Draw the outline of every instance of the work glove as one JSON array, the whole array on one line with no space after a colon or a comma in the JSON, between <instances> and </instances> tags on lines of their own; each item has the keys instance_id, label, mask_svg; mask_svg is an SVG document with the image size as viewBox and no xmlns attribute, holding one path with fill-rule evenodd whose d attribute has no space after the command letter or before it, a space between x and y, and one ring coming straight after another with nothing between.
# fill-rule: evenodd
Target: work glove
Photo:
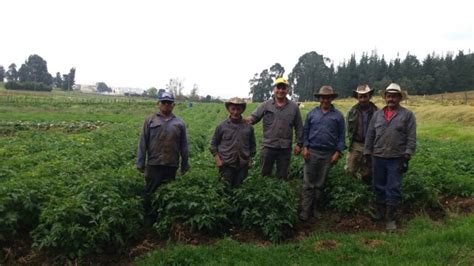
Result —
<instances>
[{"instance_id":1,"label":"work glove","mask_svg":"<svg viewBox=\"0 0 474 266\"><path fill-rule=\"evenodd\" d=\"M402 174L407 172L409 167L409 161L411 158L412 157L408 154L405 154L401 159L400 157L399 169L398 167L399 173L401 173Z\"/></svg>"}]
</instances>

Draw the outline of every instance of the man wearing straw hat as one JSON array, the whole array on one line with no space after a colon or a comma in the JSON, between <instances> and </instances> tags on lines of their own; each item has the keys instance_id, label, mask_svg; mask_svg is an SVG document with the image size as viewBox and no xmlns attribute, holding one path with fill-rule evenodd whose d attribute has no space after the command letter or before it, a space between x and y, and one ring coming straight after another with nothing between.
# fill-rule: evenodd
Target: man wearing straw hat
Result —
<instances>
[{"instance_id":1,"label":"man wearing straw hat","mask_svg":"<svg viewBox=\"0 0 474 266\"><path fill-rule=\"evenodd\" d=\"M357 99L358 103L349 110L347 117L347 128L349 140L347 163L346 164L346 171L356 178L361 178L366 184L371 185L371 173L372 171L370 158L368 161L363 155L365 139L369 123L373 115L378 109L370 100L374 91L366 84L357 87L353 92L353 97Z\"/></svg>"},{"instance_id":2,"label":"man wearing straw hat","mask_svg":"<svg viewBox=\"0 0 474 266\"><path fill-rule=\"evenodd\" d=\"M244 122L242 118L242 114L246 108L246 102L239 98L235 97L225 102L225 107L229 113L229 117L217 126L213 137L211 141L211 145L210 150L215 159L216 165L219 169L220 178L227 183L228 187L233 188L239 187L248 174L248 170L252 163L252 158L256 152L256 145L253 127Z\"/></svg>"},{"instance_id":3,"label":"man wearing straw hat","mask_svg":"<svg viewBox=\"0 0 474 266\"><path fill-rule=\"evenodd\" d=\"M373 217L376 220L381 220L386 217L386 230L394 230L397 228L395 220L396 211L401 199L402 174L407 171L408 163L416 148L416 122L414 114L406 108L400 106L400 102L407 98L406 91L402 91L399 85L395 83L391 83L381 94L386 103L385 107L375 113L369 125L365 143L364 154L372 157L373 169L373 186L376 197L377 210ZM386 205L386 216L384 208Z\"/></svg>"},{"instance_id":4,"label":"man wearing straw hat","mask_svg":"<svg viewBox=\"0 0 474 266\"><path fill-rule=\"evenodd\" d=\"M320 197L322 188L332 166L336 164L345 148L345 125L342 113L333 107L332 102L339 94L333 92L332 86L323 86L313 95L319 100L320 106L315 108L308 113L304 126L304 141L303 156L305 161L301 208L299 218L303 221L307 221L311 215L315 216L317 202Z\"/></svg>"}]
</instances>

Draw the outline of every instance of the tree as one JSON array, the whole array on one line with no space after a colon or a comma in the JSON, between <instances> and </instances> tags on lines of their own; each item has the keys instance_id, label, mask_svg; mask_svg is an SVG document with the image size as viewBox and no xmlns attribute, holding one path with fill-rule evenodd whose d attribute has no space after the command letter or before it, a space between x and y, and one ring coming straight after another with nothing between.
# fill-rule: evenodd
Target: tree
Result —
<instances>
[{"instance_id":1,"label":"tree","mask_svg":"<svg viewBox=\"0 0 474 266\"><path fill-rule=\"evenodd\" d=\"M55 77L54 80L54 86L57 88L62 88L63 84L63 80L60 73L61 72L57 72Z\"/></svg>"},{"instance_id":2,"label":"tree","mask_svg":"<svg viewBox=\"0 0 474 266\"><path fill-rule=\"evenodd\" d=\"M8 71L6 73L6 78L8 82L17 81L18 81L18 73L16 69L16 64L12 63L8 68Z\"/></svg>"},{"instance_id":3,"label":"tree","mask_svg":"<svg viewBox=\"0 0 474 266\"><path fill-rule=\"evenodd\" d=\"M149 88L147 91L146 90L148 96L151 97L155 98L157 95L157 89L154 87Z\"/></svg>"},{"instance_id":4,"label":"tree","mask_svg":"<svg viewBox=\"0 0 474 266\"><path fill-rule=\"evenodd\" d=\"M300 101L307 100L314 100L313 93L315 89L319 89L322 85L329 84L331 78L334 73L330 73L331 69L325 64L330 60L313 51L305 54L301 56L289 76L289 81L294 93L298 95Z\"/></svg>"},{"instance_id":5,"label":"tree","mask_svg":"<svg viewBox=\"0 0 474 266\"><path fill-rule=\"evenodd\" d=\"M195 84L194 83L193 88L190 93L189 99L193 101L198 101L199 99L198 91L199 89L197 84Z\"/></svg>"},{"instance_id":6,"label":"tree","mask_svg":"<svg viewBox=\"0 0 474 266\"><path fill-rule=\"evenodd\" d=\"M95 89L99 92L110 92L112 91L111 88L108 87L106 83L102 82L97 82L96 85L97 88Z\"/></svg>"},{"instance_id":7,"label":"tree","mask_svg":"<svg viewBox=\"0 0 474 266\"><path fill-rule=\"evenodd\" d=\"M3 66L4 65L0 65L0 82L3 82L5 77L5 70Z\"/></svg>"},{"instance_id":8,"label":"tree","mask_svg":"<svg viewBox=\"0 0 474 266\"><path fill-rule=\"evenodd\" d=\"M168 84L166 84L166 88L177 100L181 100L185 97L184 96L182 93L182 91L184 87L184 79L176 78L171 78Z\"/></svg>"},{"instance_id":9,"label":"tree","mask_svg":"<svg viewBox=\"0 0 474 266\"><path fill-rule=\"evenodd\" d=\"M42 58L35 54L29 56L25 62L20 68L18 72L19 80L21 82L34 82L43 83L47 85L52 85L53 81L52 75L48 73L47 62Z\"/></svg>"},{"instance_id":10,"label":"tree","mask_svg":"<svg viewBox=\"0 0 474 266\"><path fill-rule=\"evenodd\" d=\"M248 93L252 95L252 101L257 102L261 102L266 100L270 98L272 94L272 90L273 80L279 77L282 77L286 70L278 63L276 63L268 69L263 70L260 74L255 73L253 79L249 80L250 88L250 93Z\"/></svg>"},{"instance_id":11,"label":"tree","mask_svg":"<svg viewBox=\"0 0 474 266\"><path fill-rule=\"evenodd\" d=\"M69 73L68 76L68 83L67 90L72 90L72 88L75 83L75 74L76 70L73 66L73 68L71 68Z\"/></svg>"}]
</instances>

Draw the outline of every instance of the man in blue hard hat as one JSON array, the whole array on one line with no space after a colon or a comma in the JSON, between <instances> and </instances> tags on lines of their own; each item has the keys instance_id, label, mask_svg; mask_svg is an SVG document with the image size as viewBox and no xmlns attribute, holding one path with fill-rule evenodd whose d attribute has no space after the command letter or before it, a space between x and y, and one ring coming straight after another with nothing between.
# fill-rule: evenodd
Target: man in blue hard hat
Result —
<instances>
[{"instance_id":1,"label":"man in blue hard hat","mask_svg":"<svg viewBox=\"0 0 474 266\"><path fill-rule=\"evenodd\" d=\"M188 157L188 145L186 129L184 122L173 114L173 110L175 105L175 99L172 94L165 92L158 97L158 104L159 112L153 114L146 118L142 130L139 143L136 164L136 168L144 174L146 185L144 194L145 200L145 210L146 214L153 219L157 217L151 208L151 196L160 185L175 179L177 171L180 165L182 175L189 170Z\"/></svg>"}]
</instances>

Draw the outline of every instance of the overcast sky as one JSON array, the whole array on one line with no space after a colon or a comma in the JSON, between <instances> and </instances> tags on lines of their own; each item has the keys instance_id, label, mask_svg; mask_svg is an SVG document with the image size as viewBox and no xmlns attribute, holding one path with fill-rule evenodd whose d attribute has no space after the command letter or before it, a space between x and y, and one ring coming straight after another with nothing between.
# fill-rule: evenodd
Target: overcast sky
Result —
<instances>
[{"instance_id":1,"label":"overcast sky","mask_svg":"<svg viewBox=\"0 0 474 266\"><path fill-rule=\"evenodd\" d=\"M54 76L56 72L67 73L71 67L76 67L76 84L94 84L101 80L110 86L147 88L151 87L164 88L169 79L177 77L185 80L185 93L189 93L194 84L198 85L200 95L211 95L225 98L234 96L247 97L249 90L248 80L256 73L278 62L286 68L285 77L291 71L300 56L307 52L314 51L332 59L336 65L354 53L359 58L362 53L375 50L389 61L399 54L403 59L408 51L422 60L428 53L444 54L461 50L466 53L474 50L474 18L472 14L473 6L469 0L432 1L367 1L302 1L296 0L248 1L188 0L158 1L132 0L128 1L70 0L13 0L1 2L2 37L0 48L0 64L6 68L13 62L19 67L31 54L38 54L48 62L48 70Z\"/></svg>"}]
</instances>

